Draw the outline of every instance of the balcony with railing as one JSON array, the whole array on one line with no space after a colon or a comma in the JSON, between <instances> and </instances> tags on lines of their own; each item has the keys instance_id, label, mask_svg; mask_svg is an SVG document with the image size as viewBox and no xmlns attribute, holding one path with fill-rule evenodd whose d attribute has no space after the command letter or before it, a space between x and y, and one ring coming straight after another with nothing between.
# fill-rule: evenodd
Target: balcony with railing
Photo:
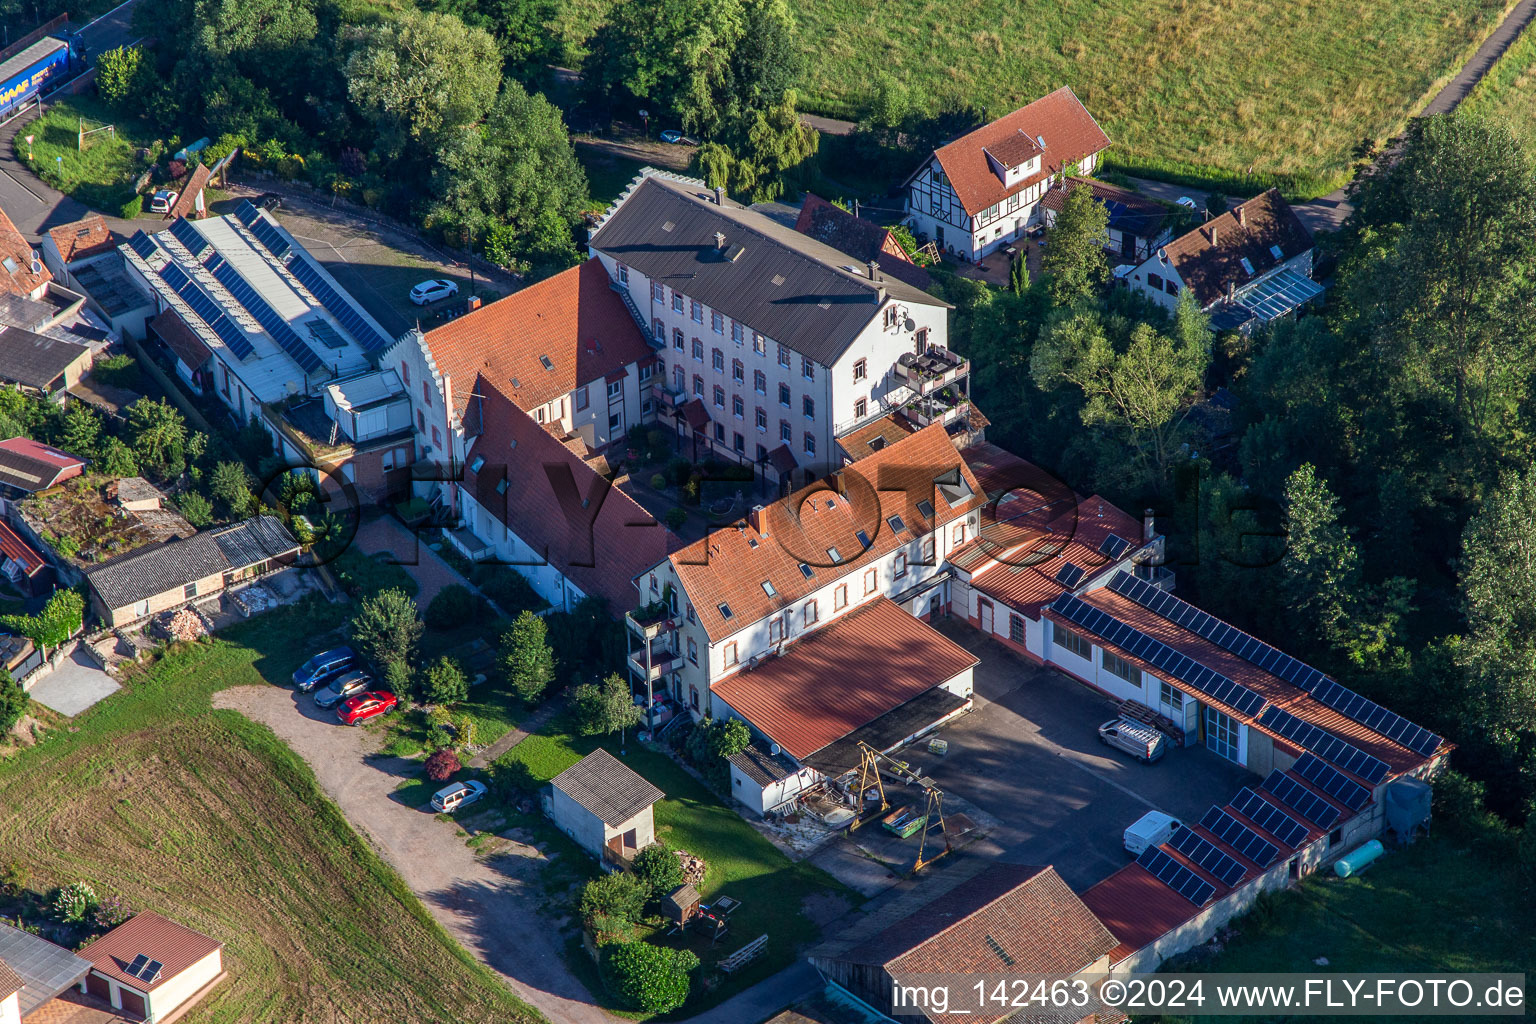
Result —
<instances>
[{"instance_id":1,"label":"balcony with railing","mask_svg":"<svg viewBox=\"0 0 1536 1024\"><path fill-rule=\"evenodd\" d=\"M678 655L668 640L664 639L650 640L629 653L628 660L632 673L642 681L658 681L674 670Z\"/></svg>"},{"instance_id":2,"label":"balcony with railing","mask_svg":"<svg viewBox=\"0 0 1536 1024\"><path fill-rule=\"evenodd\" d=\"M931 345L921 354L905 353L898 358L894 368L894 375L920 396L926 396L955 384L969 375L969 361L943 346Z\"/></svg>"},{"instance_id":3,"label":"balcony with railing","mask_svg":"<svg viewBox=\"0 0 1536 1024\"><path fill-rule=\"evenodd\" d=\"M1176 577L1174 571L1162 566L1137 564L1132 567L1132 572L1136 579L1152 584L1162 590L1170 593L1174 590Z\"/></svg>"},{"instance_id":4,"label":"balcony with railing","mask_svg":"<svg viewBox=\"0 0 1536 1024\"><path fill-rule=\"evenodd\" d=\"M664 603L660 601L626 612L625 619L627 628L639 638L646 641L652 640L676 627L673 621L674 613Z\"/></svg>"},{"instance_id":5,"label":"balcony with railing","mask_svg":"<svg viewBox=\"0 0 1536 1024\"><path fill-rule=\"evenodd\" d=\"M952 386L929 395L912 399L902 405L899 410L902 415L919 427L924 427L937 422L946 426L969 417L971 406L968 396Z\"/></svg>"}]
</instances>

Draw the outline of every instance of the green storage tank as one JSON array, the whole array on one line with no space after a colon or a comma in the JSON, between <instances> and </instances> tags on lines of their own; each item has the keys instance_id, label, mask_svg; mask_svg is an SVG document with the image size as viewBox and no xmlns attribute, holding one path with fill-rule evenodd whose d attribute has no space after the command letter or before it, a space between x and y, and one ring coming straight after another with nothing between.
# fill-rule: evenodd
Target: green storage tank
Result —
<instances>
[{"instance_id":1,"label":"green storage tank","mask_svg":"<svg viewBox=\"0 0 1536 1024\"><path fill-rule=\"evenodd\" d=\"M1351 877L1383 855L1385 851L1383 844L1378 840L1373 839L1335 862L1334 868L1337 875L1341 878Z\"/></svg>"}]
</instances>

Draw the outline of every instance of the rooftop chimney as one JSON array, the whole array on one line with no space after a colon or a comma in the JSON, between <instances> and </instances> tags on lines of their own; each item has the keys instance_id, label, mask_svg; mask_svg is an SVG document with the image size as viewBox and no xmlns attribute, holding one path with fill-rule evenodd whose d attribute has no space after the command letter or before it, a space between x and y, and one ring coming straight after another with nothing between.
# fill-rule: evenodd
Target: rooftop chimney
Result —
<instances>
[{"instance_id":1,"label":"rooftop chimney","mask_svg":"<svg viewBox=\"0 0 1536 1024\"><path fill-rule=\"evenodd\" d=\"M1213 246L1218 244L1218 230L1217 225L1213 223L1209 228L1209 234L1210 242Z\"/></svg>"},{"instance_id":2,"label":"rooftop chimney","mask_svg":"<svg viewBox=\"0 0 1536 1024\"><path fill-rule=\"evenodd\" d=\"M476 310L481 307L482 303L480 296L476 295L471 295L467 301L467 310L472 311Z\"/></svg>"},{"instance_id":3,"label":"rooftop chimney","mask_svg":"<svg viewBox=\"0 0 1536 1024\"><path fill-rule=\"evenodd\" d=\"M1235 213L1237 222L1241 226L1246 226L1246 214L1244 206L1240 205L1236 209Z\"/></svg>"},{"instance_id":4,"label":"rooftop chimney","mask_svg":"<svg viewBox=\"0 0 1536 1024\"><path fill-rule=\"evenodd\" d=\"M764 537L768 537L767 524L767 519L764 506L760 505L754 505L749 514L749 520L751 527Z\"/></svg>"},{"instance_id":5,"label":"rooftop chimney","mask_svg":"<svg viewBox=\"0 0 1536 1024\"><path fill-rule=\"evenodd\" d=\"M878 259L871 258L867 263L868 276L871 281L877 281L882 280L879 274L879 263Z\"/></svg>"},{"instance_id":6,"label":"rooftop chimney","mask_svg":"<svg viewBox=\"0 0 1536 1024\"><path fill-rule=\"evenodd\" d=\"M886 298L886 288L882 283L877 286L876 300L877 306L882 305Z\"/></svg>"},{"instance_id":7,"label":"rooftop chimney","mask_svg":"<svg viewBox=\"0 0 1536 1024\"><path fill-rule=\"evenodd\" d=\"M1229 304L1233 302L1235 298L1235 281L1229 281L1227 285L1226 294L1226 300Z\"/></svg>"},{"instance_id":8,"label":"rooftop chimney","mask_svg":"<svg viewBox=\"0 0 1536 1024\"><path fill-rule=\"evenodd\" d=\"M714 188L715 204L718 206L723 206L724 191L723 186L717 186Z\"/></svg>"},{"instance_id":9,"label":"rooftop chimney","mask_svg":"<svg viewBox=\"0 0 1536 1024\"><path fill-rule=\"evenodd\" d=\"M726 237L724 233L720 231L714 233L714 239L717 250L723 251L725 249L726 241Z\"/></svg>"},{"instance_id":10,"label":"rooftop chimney","mask_svg":"<svg viewBox=\"0 0 1536 1024\"><path fill-rule=\"evenodd\" d=\"M1155 510L1149 507L1144 509L1143 518L1143 543L1148 543L1155 539L1157 535L1155 525Z\"/></svg>"}]
</instances>

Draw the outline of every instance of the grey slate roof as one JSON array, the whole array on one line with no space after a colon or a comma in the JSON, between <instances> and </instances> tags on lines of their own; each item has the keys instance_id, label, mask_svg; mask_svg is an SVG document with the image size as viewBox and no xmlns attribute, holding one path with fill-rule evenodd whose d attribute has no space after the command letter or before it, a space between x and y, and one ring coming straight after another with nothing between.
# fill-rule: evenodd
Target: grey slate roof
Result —
<instances>
[{"instance_id":1,"label":"grey slate roof","mask_svg":"<svg viewBox=\"0 0 1536 1024\"><path fill-rule=\"evenodd\" d=\"M42 389L57 380L71 364L90 351L86 346L35 333L18 327L4 327L0 332L0 379L18 382L26 386Z\"/></svg>"},{"instance_id":2,"label":"grey slate roof","mask_svg":"<svg viewBox=\"0 0 1536 1024\"><path fill-rule=\"evenodd\" d=\"M22 980L19 1001L20 1014L23 1018L81 979L91 968L91 963L58 945L9 925L0 923L0 961Z\"/></svg>"},{"instance_id":3,"label":"grey slate roof","mask_svg":"<svg viewBox=\"0 0 1536 1024\"><path fill-rule=\"evenodd\" d=\"M718 206L704 185L651 171L620 200L591 237L590 247L721 312L822 365L831 366L865 326L880 314L879 284L868 280L865 268L848 255L728 200ZM888 275L883 282L886 297L901 303L946 307L943 301ZM725 253L716 248L717 231L725 235ZM742 250L735 259L727 258L738 246ZM840 268L854 266L853 274Z\"/></svg>"},{"instance_id":4,"label":"grey slate roof","mask_svg":"<svg viewBox=\"0 0 1536 1024\"><path fill-rule=\"evenodd\" d=\"M793 761L781 753L776 755L764 748L755 740L745 748L729 758L729 762L760 787L769 785L792 776L799 770Z\"/></svg>"},{"instance_id":5,"label":"grey slate roof","mask_svg":"<svg viewBox=\"0 0 1536 1024\"><path fill-rule=\"evenodd\" d=\"M663 798L664 793L600 747L554 778L551 784L611 827L627 821L640 811Z\"/></svg>"},{"instance_id":6,"label":"grey slate roof","mask_svg":"<svg viewBox=\"0 0 1536 1024\"><path fill-rule=\"evenodd\" d=\"M191 537L137 550L84 570L89 582L107 606L116 609L183 586L187 583L231 569L245 567L297 549L297 542L279 520L263 515L220 529L201 532Z\"/></svg>"}]
</instances>

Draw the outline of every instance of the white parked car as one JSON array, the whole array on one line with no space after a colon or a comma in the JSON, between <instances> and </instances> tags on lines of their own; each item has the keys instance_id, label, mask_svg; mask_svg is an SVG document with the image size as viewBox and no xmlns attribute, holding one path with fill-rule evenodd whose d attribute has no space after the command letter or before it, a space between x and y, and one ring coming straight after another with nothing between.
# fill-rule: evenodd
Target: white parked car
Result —
<instances>
[{"instance_id":1,"label":"white parked car","mask_svg":"<svg viewBox=\"0 0 1536 1024\"><path fill-rule=\"evenodd\" d=\"M1192 211L1197 209L1198 205L1194 199L1186 196L1182 196L1176 199L1176 204Z\"/></svg>"},{"instance_id":2,"label":"white parked car","mask_svg":"<svg viewBox=\"0 0 1536 1024\"><path fill-rule=\"evenodd\" d=\"M1182 824L1178 819L1160 811L1150 811L1124 830L1123 838L1124 847L1132 856L1138 856L1147 849L1169 841Z\"/></svg>"},{"instance_id":3,"label":"white parked car","mask_svg":"<svg viewBox=\"0 0 1536 1024\"><path fill-rule=\"evenodd\" d=\"M446 280L429 280L420 283L412 288L410 295L412 303L421 306L457 295L460 287L454 282Z\"/></svg>"},{"instance_id":4,"label":"white parked car","mask_svg":"<svg viewBox=\"0 0 1536 1024\"><path fill-rule=\"evenodd\" d=\"M163 189L155 192L150 203L150 211L156 213L168 213L178 198L179 192Z\"/></svg>"},{"instance_id":5,"label":"white parked car","mask_svg":"<svg viewBox=\"0 0 1536 1024\"><path fill-rule=\"evenodd\" d=\"M434 794L430 803L434 810L443 813L449 813L475 802L487 793L486 785L478 781L471 780L451 784Z\"/></svg>"}]
</instances>

